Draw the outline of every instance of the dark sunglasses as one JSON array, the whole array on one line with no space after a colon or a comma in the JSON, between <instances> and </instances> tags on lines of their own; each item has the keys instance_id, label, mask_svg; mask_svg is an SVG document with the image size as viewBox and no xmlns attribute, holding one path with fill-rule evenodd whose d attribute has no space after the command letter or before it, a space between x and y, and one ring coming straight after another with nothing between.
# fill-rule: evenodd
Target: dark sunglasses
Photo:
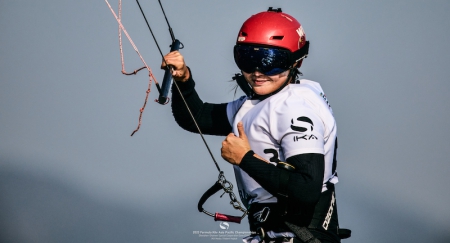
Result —
<instances>
[{"instance_id":1,"label":"dark sunglasses","mask_svg":"<svg viewBox=\"0 0 450 243\"><path fill-rule=\"evenodd\" d=\"M238 68L247 73L253 73L254 71L258 71L264 74L269 76L278 74L283 72L289 69L293 63L291 56L292 56L289 50L277 48L260 46L248 45L235 45L234 50L234 58Z\"/></svg>"}]
</instances>

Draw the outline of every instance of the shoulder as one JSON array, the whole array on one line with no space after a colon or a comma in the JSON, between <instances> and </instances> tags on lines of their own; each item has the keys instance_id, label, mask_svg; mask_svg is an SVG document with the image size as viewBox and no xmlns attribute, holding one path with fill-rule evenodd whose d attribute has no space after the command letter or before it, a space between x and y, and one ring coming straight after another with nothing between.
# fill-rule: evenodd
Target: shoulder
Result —
<instances>
[{"instance_id":1,"label":"shoulder","mask_svg":"<svg viewBox=\"0 0 450 243\"><path fill-rule=\"evenodd\" d=\"M228 103L226 108L228 120L229 120L230 124L233 124L233 120L235 115L239 110L242 105L248 98L247 96L241 96L241 97L235 100Z\"/></svg>"},{"instance_id":2,"label":"shoulder","mask_svg":"<svg viewBox=\"0 0 450 243\"><path fill-rule=\"evenodd\" d=\"M235 100L228 103L227 107L229 107L226 109L230 109L232 111L237 111L248 98L247 96L241 96L241 97Z\"/></svg>"},{"instance_id":3,"label":"shoulder","mask_svg":"<svg viewBox=\"0 0 450 243\"><path fill-rule=\"evenodd\" d=\"M300 96L303 98L310 98L314 97L315 98L319 98L324 93L322 88L320 84L317 82L305 79L301 79L299 84L290 84L288 87L288 93L292 96Z\"/></svg>"},{"instance_id":4,"label":"shoulder","mask_svg":"<svg viewBox=\"0 0 450 243\"><path fill-rule=\"evenodd\" d=\"M303 103L307 101L317 102L317 100L322 100L321 96L323 95L323 91L319 83L309 80L303 79L297 84L290 84L287 86L277 94L269 98L269 103L273 106L278 107L288 105L294 103Z\"/></svg>"},{"instance_id":5,"label":"shoulder","mask_svg":"<svg viewBox=\"0 0 450 243\"><path fill-rule=\"evenodd\" d=\"M316 110L329 110L332 114L332 109L322 88L320 84L317 82L305 79L301 79L299 84L291 84L286 87L277 99L278 103L290 106L295 105L302 105L310 108Z\"/></svg>"},{"instance_id":6,"label":"shoulder","mask_svg":"<svg viewBox=\"0 0 450 243\"><path fill-rule=\"evenodd\" d=\"M309 120L313 120L315 124L319 122L330 124L331 127L334 122L334 118L332 110L327 101L324 93L319 83L308 80L301 80L301 84L291 84L274 96L268 101L266 111L268 111L269 116L272 123L278 123L278 121L291 125L293 120L297 120L303 117L307 117Z\"/></svg>"}]
</instances>

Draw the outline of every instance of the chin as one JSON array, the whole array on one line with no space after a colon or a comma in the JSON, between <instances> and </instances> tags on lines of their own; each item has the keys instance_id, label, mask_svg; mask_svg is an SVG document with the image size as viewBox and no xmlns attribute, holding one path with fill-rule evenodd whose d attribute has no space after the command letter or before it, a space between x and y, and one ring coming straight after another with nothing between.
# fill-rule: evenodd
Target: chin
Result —
<instances>
[{"instance_id":1,"label":"chin","mask_svg":"<svg viewBox=\"0 0 450 243\"><path fill-rule=\"evenodd\" d=\"M255 89L254 87L253 91L258 95L266 95L270 93L270 92L267 91L263 89L259 89L257 88Z\"/></svg>"}]
</instances>

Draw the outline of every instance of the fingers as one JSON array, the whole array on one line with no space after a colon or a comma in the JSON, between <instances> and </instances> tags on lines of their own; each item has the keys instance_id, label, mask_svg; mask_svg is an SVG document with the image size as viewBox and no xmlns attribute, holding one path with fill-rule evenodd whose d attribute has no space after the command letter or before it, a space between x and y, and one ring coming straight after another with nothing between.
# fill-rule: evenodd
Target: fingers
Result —
<instances>
[{"instance_id":1,"label":"fingers","mask_svg":"<svg viewBox=\"0 0 450 243\"><path fill-rule=\"evenodd\" d=\"M242 121L238 123L237 126L238 131L240 139L241 138L247 140L247 136L246 136Z\"/></svg>"},{"instance_id":2,"label":"fingers","mask_svg":"<svg viewBox=\"0 0 450 243\"><path fill-rule=\"evenodd\" d=\"M161 69L165 69L167 64L168 65L171 66L175 69L180 69L184 65L184 58L179 51L174 51L169 53L164 56L164 59L161 64Z\"/></svg>"},{"instance_id":3,"label":"fingers","mask_svg":"<svg viewBox=\"0 0 450 243\"><path fill-rule=\"evenodd\" d=\"M231 133L226 137L222 143L221 154L224 159L230 163L235 165L239 165L242 159L247 152L251 149L246 136L243 130L242 123L240 124L241 128L240 129L238 125L239 135L241 136L237 137L234 133Z\"/></svg>"},{"instance_id":4,"label":"fingers","mask_svg":"<svg viewBox=\"0 0 450 243\"><path fill-rule=\"evenodd\" d=\"M161 64L161 69L166 69L168 64L171 67L172 73L171 73L173 77L176 81L187 81L189 78L190 74L188 69L185 63L184 58L181 54L181 53L177 51L173 51L164 56L164 59Z\"/></svg>"},{"instance_id":5,"label":"fingers","mask_svg":"<svg viewBox=\"0 0 450 243\"><path fill-rule=\"evenodd\" d=\"M234 157L236 157L236 153L234 145L236 141L235 140L235 139L239 139L232 133L231 133L223 140L222 144L221 153L222 158L223 158L227 161L232 164L238 164L239 161Z\"/></svg>"}]
</instances>

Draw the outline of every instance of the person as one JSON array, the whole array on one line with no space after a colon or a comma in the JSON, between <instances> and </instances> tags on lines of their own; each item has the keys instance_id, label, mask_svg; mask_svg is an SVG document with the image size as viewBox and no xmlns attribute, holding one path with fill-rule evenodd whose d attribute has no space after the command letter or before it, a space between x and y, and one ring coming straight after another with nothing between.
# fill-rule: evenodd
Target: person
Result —
<instances>
[{"instance_id":1,"label":"person","mask_svg":"<svg viewBox=\"0 0 450 243\"><path fill-rule=\"evenodd\" d=\"M227 136L222 144L221 156L233 166L241 200L249 210L249 223L251 231L256 233L245 238L245 242L340 242L336 199L334 186L338 181L336 170L337 130L331 107L319 83L305 79L298 80L300 66L308 53L309 42L300 23L293 17L277 9L270 9L252 16L244 22L238 34L234 52L235 61L242 74L236 76L246 95L232 102L219 104L212 104L202 101L196 91L192 73L180 52L175 51L165 55L162 69L168 65L172 67L172 75L197 122L203 134ZM193 132L198 132L179 93L173 89L172 102L172 111L176 121L183 129Z\"/></svg>"}]
</instances>

